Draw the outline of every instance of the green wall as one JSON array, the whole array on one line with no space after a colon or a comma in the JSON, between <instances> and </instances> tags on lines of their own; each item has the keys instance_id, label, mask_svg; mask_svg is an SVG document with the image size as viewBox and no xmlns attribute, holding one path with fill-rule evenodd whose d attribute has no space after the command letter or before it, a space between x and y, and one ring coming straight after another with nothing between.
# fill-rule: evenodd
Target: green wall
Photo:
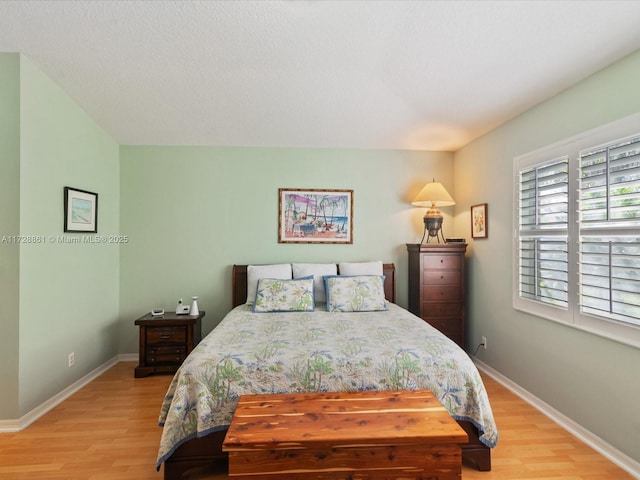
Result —
<instances>
[{"instance_id":1,"label":"green wall","mask_svg":"<svg viewBox=\"0 0 640 480\"><path fill-rule=\"evenodd\" d=\"M4 397L0 402L0 418L18 418L18 345L17 340L19 329L19 244L12 242L10 237L19 235L20 162L19 124L20 92L19 73L20 63L18 54L0 54L0 121L0 212L0 361L0 382Z\"/></svg>"},{"instance_id":2,"label":"green wall","mask_svg":"<svg viewBox=\"0 0 640 480\"><path fill-rule=\"evenodd\" d=\"M133 324L134 320L155 306L174 310L177 299L198 295L200 310L207 310L202 333L210 331L231 308L231 267L234 263L323 262L380 260L396 263L398 277L397 290L399 303L406 305L406 243L419 243L423 230L422 218L425 210L412 207L409 202L434 176L448 188L453 188L451 152L431 152L310 149L185 147L144 147L122 146L121 151L121 233L130 239L121 250L120 293L122 325L121 352L137 352L137 331ZM278 190L282 188L354 189L354 243L349 245L280 244L277 240L278 212ZM454 235L452 218L444 217L448 236Z\"/></svg>"},{"instance_id":3,"label":"green wall","mask_svg":"<svg viewBox=\"0 0 640 480\"><path fill-rule=\"evenodd\" d=\"M62 238L80 237L78 234L63 234L63 187L69 185L99 193L99 234L117 233L119 228L119 146L61 90L24 56L2 54L0 58L0 76L9 73L10 85L19 82L19 96L14 85L10 98L11 110L2 108L2 119L15 140L2 148L11 153L7 166L11 175L2 177L2 204L11 225L2 225L4 234L6 228L23 236L42 236L45 240L39 244L22 243L19 248L19 276L15 270L16 252L10 252L11 275L2 294L11 310L2 314L3 327L8 322L10 327L2 332L3 341L11 346L2 352L2 373L14 381L3 385L2 418L15 418L26 414L118 353L118 313L119 245L67 244ZM75 352L75 367L68 368L67 359L70 352ZM6 121L7 112L16 112L19 105L19 114ZM0 96L5 93L5 83L1 81Z\"/></svg>"},{"instance_id":4,"label":"green wall","mask_svg":"<svg viewBox=\"0 0 640 480\"><path fill-rule=\"evenodd\" d=\"M496 370L635 460L640 462L640 416L636 413L640 393L640 350L579 330L514 310L512 306L512 254L513 211L513 163L515 157L636 112L640 111L640 51L630 56L543 103L461 149L455 155L456 226L459 231L469 224L469 206L488 202L489 239L470 241L468 263L469 281L468 332L469 346L473 351L483 335L487 337L488 350L479 349L478 357Z\"/></svg>"}]
</instances>

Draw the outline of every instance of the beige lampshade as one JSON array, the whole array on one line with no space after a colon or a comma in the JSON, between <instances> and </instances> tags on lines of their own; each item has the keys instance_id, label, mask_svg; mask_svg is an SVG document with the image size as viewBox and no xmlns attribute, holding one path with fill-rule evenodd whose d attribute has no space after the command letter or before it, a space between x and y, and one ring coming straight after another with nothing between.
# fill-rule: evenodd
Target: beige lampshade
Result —
<instances>
[{"instance_id":1,"label":"beige lampshade","mask_svg":"<svg viewBox=\"0 0 640 480\"><path fill-rule=\"evenodd\" d=\"M411 203L412 205L420 207L442 207L455 205L455 201L453 199L442 185L434 181L425 185L419 193Z\"/></svg>"}]
</instances>

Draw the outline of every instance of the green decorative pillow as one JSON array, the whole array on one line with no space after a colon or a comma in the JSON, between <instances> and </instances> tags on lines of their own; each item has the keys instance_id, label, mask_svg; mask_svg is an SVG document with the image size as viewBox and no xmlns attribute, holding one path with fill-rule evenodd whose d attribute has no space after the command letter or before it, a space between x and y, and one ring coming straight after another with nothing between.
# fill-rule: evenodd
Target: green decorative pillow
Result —
<instances>
[{"instance_id":1,"label":"green decorative pillow","mask_svg":"<svg viewBox=\"0 0 640 480\"><path fill-rule=\"evenodd\" d=\"M283 279L263 278L258 280L256 296L253 311L258 313L273 312L313 311L315 307L314 300L314 283L313 276L309 276L301 279L295 279L289 280Z\"/></svg>"},{"instance_id":2,"label":"green decorative pillow","mask_svg":"<svg viewBox=\"0 0 640 480\"><path fill-rule=\"evenodd\" d=\"M361 275L359 276L324 276L327 299L327 310L331 312L343 312L374 311L387 310L387 305L384 293L384 275Z\"/></svg>"}]
</instances>

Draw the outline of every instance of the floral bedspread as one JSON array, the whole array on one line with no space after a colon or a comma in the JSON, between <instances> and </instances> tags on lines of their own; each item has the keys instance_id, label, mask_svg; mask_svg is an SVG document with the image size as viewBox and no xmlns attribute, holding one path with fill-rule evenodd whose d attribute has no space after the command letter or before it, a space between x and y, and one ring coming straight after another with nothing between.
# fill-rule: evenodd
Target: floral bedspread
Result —
<instances>
[{"instance_id":1,"label":"floral bedspread","mask_svg":"<svg viewBox=\"0 0 640 480\"><path fill-rule=\"evenodd\" d=\"M239 397L244 394L331 391L430 389L455 419L471 421L481 432L480 440L489 447L494 447L499 438L487 394L477 369L465 352L445 336L406 310L390 303L388 311L367 312L328 313L323 305L316 305L316 312L284 313L252 313L250 306L242 305L231 311L211 333L204 338L188 357L173 378L162 405L159 422L163 429L157 460L157 469L184 442L228 427Z\"/></svg>"}]
</instances>

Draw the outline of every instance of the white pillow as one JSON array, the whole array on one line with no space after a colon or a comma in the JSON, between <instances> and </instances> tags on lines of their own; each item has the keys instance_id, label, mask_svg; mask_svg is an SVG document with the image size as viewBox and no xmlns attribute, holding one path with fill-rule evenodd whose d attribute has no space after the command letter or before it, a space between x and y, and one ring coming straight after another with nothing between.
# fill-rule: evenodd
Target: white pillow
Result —
<instances>
[{"instance_id":1,"label":"white pillow","mask_svg":"<svg viewBox=\"0 0 640 480\"><path fill-rule=\"evenodd\" d=\"M253 304L255 300L257 288L258 280L262 278L287 279L292 279L292 275L291 264L273 264L271 265L248 265L247 270L247 304Z\"/></svg>"},{"instance_id":2,"label":"white pillow","mask_svg":"<svg viewBox=\"0 0 640 480\"><path fill-rule=\"evenodd\" d=\"M371 275L383 275L383 265L382 261L374 261L372 262L343 262L339 264L339 274L346 276Z\"/></svg>"},{"instance_id":3,"label":"white pillow","mask_svg":"<svg viewBox=\"0 0 640 480\"><path fill-rule=\"evenodd\" d=\"M326 303L325 284L323 278L326 275L337 275L337 267L335 263L318 264L306 263L293 263L292 266L293 278L295 279L307 277L312 275L314 278L314 296L315 302Z\"/></svg>"}]
</instances>

